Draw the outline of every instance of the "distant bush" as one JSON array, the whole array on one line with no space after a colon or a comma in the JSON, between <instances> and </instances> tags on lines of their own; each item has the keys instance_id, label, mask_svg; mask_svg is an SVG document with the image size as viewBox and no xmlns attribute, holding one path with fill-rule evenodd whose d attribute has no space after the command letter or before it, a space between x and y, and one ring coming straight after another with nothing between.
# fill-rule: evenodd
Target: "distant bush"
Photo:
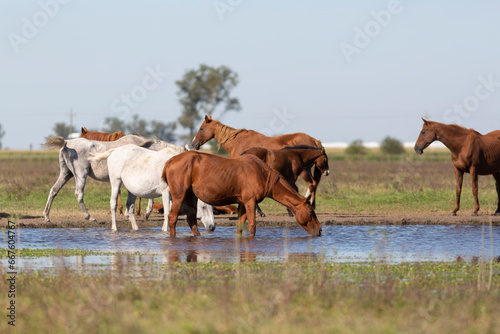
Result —
<instances>
[{"instance_id":1,"label":"distant bush","mask_svg":"<svg viewBox=\"0 0 500 334\"><path fill-rule=\"evenodd\" d=\"M388 136L383 139L383 140L380 147L382 152L382 153L395 155L397 154L401 154L405 153L405 150L403 145L402 142L395 138L393 138L389 136Z\"/></svg>"},{"instance_id":2,"label":"distant bush","mask_svg":"<svg viewBox=\"0 0 500 334\"><path fill-rule=\"evenodd\" d=\"M356 140L355 140L349 144L350 145L346 148L345 153L351 155L363 155L367 153L366 149L363 144L362 140L358 140L360 139Z\"/></svg>"}]
</instances>

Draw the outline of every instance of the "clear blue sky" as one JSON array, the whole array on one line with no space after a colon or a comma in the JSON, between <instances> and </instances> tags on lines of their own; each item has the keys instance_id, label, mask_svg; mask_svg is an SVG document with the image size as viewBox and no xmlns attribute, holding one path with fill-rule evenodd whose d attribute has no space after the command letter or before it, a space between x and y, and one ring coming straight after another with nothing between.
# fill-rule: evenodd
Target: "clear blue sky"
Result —
<instances>
[{"instance_id":1,"label":"clear blue sky","mask_svg":"<svg viewBox=\"0 0 500 334\"><path fill-rule=\"evenodd\" d=\"M500 128L500 3L495 1L337 1L189 0L175 1L75 0L71 1L39 0L46 7L45 12L36 1L0 0L0 123L5 131L3 146L13 149L39 148L57 122L69 122L69 109L73 108L75 127L101 128L105 117L121 117L128 120L134 113L147 120L173 121L181 114L175 82L187 71L203 63L214 66L225 65L239 73L240 83L233 94L240 99L242 111L225 115L222 121L234 127L243 127L277 134L303 131L328 143L351 140L379 141L389 134L404 141L415 141L421 126L420 116L447 123L457 122L484 133ZM132 107L123 108L122 94L137 94ZM156 81L147 75L152 71L161 72ZM292 115L283 122L275 113Z\"/></svg>"}]
</instances>

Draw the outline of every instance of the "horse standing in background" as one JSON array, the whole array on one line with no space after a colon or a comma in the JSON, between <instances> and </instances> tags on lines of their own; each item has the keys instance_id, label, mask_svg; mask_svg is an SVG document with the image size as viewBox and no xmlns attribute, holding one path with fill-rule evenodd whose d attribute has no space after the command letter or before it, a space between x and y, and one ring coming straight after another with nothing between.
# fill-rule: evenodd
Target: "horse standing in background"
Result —
<instances>
[{"instance_id":1,"label":"horse standing in background","mask_svg":"<svg viewBox=\"0 0 500 334\"><path fill-rule=\"evenodd\" d=\"M126 135L124 133L120 131L120 132L109 133L94 131L88 131L86 127L82 127L80 136L81 138L85 138L90 140L107 141L114 141Z\"/></svg>"},{"instance_id":2,"label":"horse standing in background","mask_svg":"<svg viewBox=\"0 0 500 334\"><path fill-rule=\"evenodd\" d=\"M292 210L298 223L312 236L321 236L321 226L311 205L308 198L301 196L286 182L282 176L256 157L248 154L232 158L227 158L199 152L189 151L170 158L165 164L162 174L162 179L169 185L172 201L168 221L171 238L176 236L175 230L178 214L183 203L193 210L188 211L187 220L194 236L200 235L196 223L196 204L197 198L210 205L223 205L239 203L239 211L238 232L241 236L243 222L248 218L248 226L251 237L255 236L256 231L255 218L255 206L266 197L272 198Z\"/></svg>"},{"instance_id":3,"label":"horse standing in background","mask_svg":"<svg viewBox=\"0 0 500 334\"><path fill-rule=\"evenodd\" d=\"M274 170L278 171L291 186L297 191L296 181L299 176L304 170L309 169L313 166L326 176L330 173L327 156L324 148L319 148L301 145L290 147L286 146L285 148L277 150L272 150L260 147L255 147L243 152L242 155L249 154L256 156ZM289 215L292 216L292 212L288 210ZM257 211L261 211L258 205L257 206Z\"/></svg>"},{"instance_id":4,"label":"horse standing in background","mask_svg":"<svg viewBox=\"0 0 500 334\"><path fill-rule=\"evenodd\" d=\"M422 154L424 149L428 147L435 140L441 141L451 152L451 157L455 168L456 186L456 203L451 215L455 216L460 207L460 199L464 173L470 173L472 184L472 191L475 203L475 207L472 215L476 217L480 207L478 197L478 175L493 175L496 182L496 187L498 202L495 215L500 214L500 132L499 130L483 135L472 129L468 129L458 125L449 125L437 122L429 121L422 119L424 123L421 131L414 148L417 154Z\"/></svg>"},{"instance_id":5,"label":"horse standing in background","mask_svg":"<svg viewBox=\"0 0 500 334\"><path fill-rule=\"evenodd\" d=\"M252 130L240 129L235 129L224 124L214 119L213 120L211 115L205 117L191 145L198 150L203 144L212 139L215 138L220 145L233 157L239 156L245 151L254 147L261 147L269 149L280 149L286 146L306 145L318 148L323 147L320 141L304 133L296 133L270 137ZM308 189L306 196L311 195L311 202L314 209L315 206L315 193L322 175L320 171L315 169L313 174L310 168L303 171L300 175L307 183Z\"/></svg>"}]
</instances>

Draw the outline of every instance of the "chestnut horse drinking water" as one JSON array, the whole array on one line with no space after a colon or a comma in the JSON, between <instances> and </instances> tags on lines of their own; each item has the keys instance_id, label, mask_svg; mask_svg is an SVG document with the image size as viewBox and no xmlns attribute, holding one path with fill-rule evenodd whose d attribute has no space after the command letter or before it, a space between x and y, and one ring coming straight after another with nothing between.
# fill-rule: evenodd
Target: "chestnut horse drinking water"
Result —
<instances>
[{"instance_id":1,"label":"chestnut horse drinking water","mask_svg":"<svg viewBox=\"0 0 500 334\"><path fill-rule=\"evenodd\" d=\"M467 129L458 125L449 125L431 121L423 120L424 124L414 148L418 154L422 154L424 149L428 147L435 140L441 141L451 152L452 160L455 168L456 184L456 203L451 215L455 215L460 206L460 199L464 173L470 173L472 182L472 190L475 203L475 207L472 215L476 216L480 207L478 197L478 175L493 175L496 182L496 189L499 200L495 214L496 215L500 213L500 131L494 131L487 134L483 135L472 129Z\"/></svg>"},{"instance_id":2,"label":"chestnut horse drinking water","mask_svg":"<svg viewBox=\"0 0 500 334\"><path fill-rule=\"evenodd\" d=\"M250 235L255 236L256 229L255 222L255 210L256 204L262 201L265 197L269 197L288 207L295 215L297 221L311 236L321 236L321 226L307 198L300 195L289 185L279 173L273 170L258 158L252 155L244 155L233 158L227 158L214 155L189 151L173 157L166 162L162 175L163 180L169 185L172 201L168 221L171 237L176 235L175 228L180 208L183 203L192 208L187 217L188 223L194 235L200 235L196 223L196 202L197 198L211 205L225 205L239 203L239 212L238 231L241 235L243 222L247 219Z\"/></svg>"},{"instance_id":3,"label":"chestnut horse drinking water","mask_svg":"<svg viewBox=\"0 0 500 334\"><path fill-rule=\"evenodd\" d=\"M198 149L205 143L213 138L233 157L239 156L245 151L254 147L261 147L269 149L280 149L286 146L306 145L319 148L323 148L320 141L304 133L296 133L270 137L252 130L240 129L235 129L224 124L214 119L210 115L205 118L192 142L193 148ZM315 168L313 176L310 168L301 172L301 177L305 180L308 186L308 194L311 194L313 209L315 206L315 192L321 178L321 172Z\"/></svg>"}]
</instances>

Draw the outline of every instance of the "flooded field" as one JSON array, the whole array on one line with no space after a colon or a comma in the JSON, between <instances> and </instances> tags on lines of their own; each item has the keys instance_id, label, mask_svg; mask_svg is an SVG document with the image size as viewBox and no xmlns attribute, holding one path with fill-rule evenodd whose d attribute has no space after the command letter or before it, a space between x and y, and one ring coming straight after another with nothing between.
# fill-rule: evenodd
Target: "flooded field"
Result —
<instances>
[{"instance_id":1,"label":"flooded field","mask_svg":"<svg viewBox=\"0 0 500 334\"><path fill-rule=\"evenodd\" d=\"M106 253L102 255L72 256L61 258L44 257L38 258L20 258L18 262L19 269L39 269L55 267L63 265L71 267L90 266L108 267L116 263L116 253L127 253L130 261L137 263L196 262L223 261L221 262L258 261L262 262L275 261L284 262L302 259L310 260L317 259L327 262L355 262L375 260L382 260L391 263L421 261L453 261L459 258L466 260L484 257L487 261L492 255L496 258L500 256L500 226L492 226L491 235L489 226L449 226L439 225L431 226L415 225L403 226L323 226L323 237L315 238L308 237L301 227L259 227L256 238L236 237L236 228L232 226L217 227L216 232L207 232L201 227L202 237L193 237L188 227L178 227L178 238L170 238L158 227L142 228L137 231L126 229L119 229L116 233L106 228L81 228L21 229L18 237L17 248L46 248L95 250ZM6 259L2 259L2 264L6 266Z\"/></svg>"}]
</instances>

